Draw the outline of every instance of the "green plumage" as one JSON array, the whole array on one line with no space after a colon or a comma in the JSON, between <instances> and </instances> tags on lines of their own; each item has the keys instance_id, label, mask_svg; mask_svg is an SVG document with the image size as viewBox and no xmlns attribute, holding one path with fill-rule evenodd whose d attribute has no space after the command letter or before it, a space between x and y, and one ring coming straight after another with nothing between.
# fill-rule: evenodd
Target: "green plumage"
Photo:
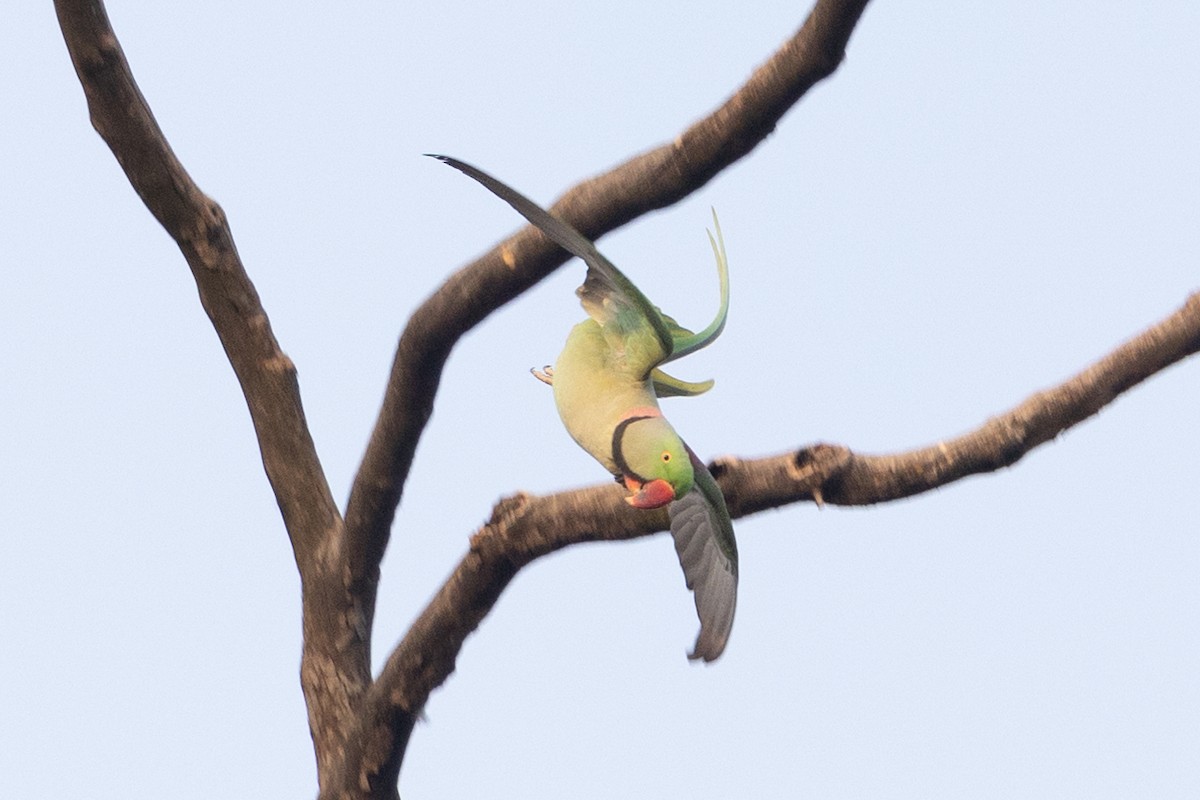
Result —
<instances>
[{"instance_id":1,"label":"green plumage","mask_svg":"<svg viewBox=\"0 0 1200 800\"><path fill-rule=\"evenodd\" d=\"M693 590L702 628L690 658L712 661L722 653L731 628L736 604L738 561L732 525L721 491L702 461L688 447L662 415L658 403L659 397L696 395L708 390L714 382L690 383L666 375L659 366L710 344L723 331L729 304L727 264L720 229L714 212L715 238L709 234L720 278L720 307L712 323L697 334L683 328L657 308L579 232L511 188L475 167L445 156L434 156L483 184L558 244L587 263L587 277L577 292L589 318L574 327L551 373L540 377L553 385L556 407L567 430L575 441L634 493L626 499L637 508L655 508L667 504L673 538L688 587Z\"/></svg>"}]
</instances>

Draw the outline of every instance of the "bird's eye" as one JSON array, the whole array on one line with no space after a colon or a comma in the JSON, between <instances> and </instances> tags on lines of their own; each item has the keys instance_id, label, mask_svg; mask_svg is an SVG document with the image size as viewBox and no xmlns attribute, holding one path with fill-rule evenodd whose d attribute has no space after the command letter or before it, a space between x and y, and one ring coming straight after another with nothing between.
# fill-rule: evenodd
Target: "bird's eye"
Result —
<instances>
[{"instance_id":1,"label":"bird's eye","mask_svg":"<svg viewBox=\"0 0 1200 800\"><path fill-rule=\"evenodd\" d=\"M661 458L664 463L671 461L671 455L669 451L663 451Z\"/></svg>"}]
</instances>

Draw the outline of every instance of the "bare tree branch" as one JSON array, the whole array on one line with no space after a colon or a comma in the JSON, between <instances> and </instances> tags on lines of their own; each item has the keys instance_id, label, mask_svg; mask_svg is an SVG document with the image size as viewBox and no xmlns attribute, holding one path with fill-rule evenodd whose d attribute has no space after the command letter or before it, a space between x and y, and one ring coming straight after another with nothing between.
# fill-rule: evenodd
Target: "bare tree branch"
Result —
<instances>
[{"instance_id":1,"label":"bare tree branch","mask_svg":"<svg viewBox=\"0 0 1200 800\"><path fill-rule=\"evenodd\" d=\"M417 444L432 411L444 363L459 338L484 318L550 274L569 256L530 226L525 228L452 276L412 316L400 340L381 410L345 509L352 570L355 575L372 575L381 559ZM819 0L803 26L722 105L672 140L568 191L551 209L592 240L650 211L670 205L702 187L716 174L749 152L771 132L782 116L815 84L832 73L842 61L849 37L868 0Z\"/></svg>"},{"instance_id":2,"label":"bare tree branch","mask_svg":"<svg viewBox=\"0 0 1200 800\"><path fill-rule=\"evenodd\" d=\"M1053 388L1037 392L1006 413L992 418L973 431L931 446L895 455L860 455L840 446L818 445L773 458L744 462L729 459L718 461L714 469L734 517L806 499L840 505L866 505L885 502L925 492L971 475L994 471L1012 465L1031 450L1086 419L1141 382L1200 350L1200 293L1195 293L1174 313L1122 345L1075 376Z\"/></svg>"},{"instance_id":3,"label":"bare tree branch","mask_svg":"<svg viewBox=\"0 0 1200 800\"><path fill-rule=\"evenodd\" d=\"M179 246L194 274L202 303L213 324L245 393L267 472L300 559L310 556L339 518L305 422L293 364L280 349L254 287L243 269L223 210L197 187L169 146L132 77L122 50L111 28L102 3L83 0L61 0L55 4L66 42L88 101L92 124L111 149L143 202Z\"/></svg>"},{"instance_id":4,"label":"bare tree branch","mask_svg":"<svg viewBox=\"0 0 1200 800\"><path fill-rule=\"evenodd\" d=\"M200 190L173 153L134 79L100 0L57 0L55 5L64 38L88 102L92 124L107 143L145 205L178 244L194 276L200 296L242 388L257 435L264 466L288 531L304 587L304 648L302 678L319 766L329 763L353 723L351 709L370 683L369 629L373 602L364 604L345 580L336 557L343 526L307 427L294 366L280 348L255 289L242 266L223 210Z\"/></svg>"},{"instance_id":5,"label":"bare tree branch","mask_svg":"<svg viewBox=\"0 0 1200 800\"><path fill-rule=\"evenodd\" d=\"M800 501L853 505L881 503L934 489L965 477L1010 466L1034 448L1084 420L1145 379L1200 350L1200 293L1195 293L1176 312L1057 387L1034 394L1019 405L966 434L929 447L893 455L860 455L843 446L820 444L777 456L747 460L723 457L711 465L735 518ZM665 511L647 512L629 508L619 486L608 484L541 497L520 494L498 502L488 523L472 538L470 550L391 655L368 697L370 705L389 704L401 709L423 708L429 694L452 673L461 644L483 619L520 568L539 557L574 544L600 540L627 540L670 529ZM377 720L387 716L376 710Z\"/></svg>"}]
</instances>

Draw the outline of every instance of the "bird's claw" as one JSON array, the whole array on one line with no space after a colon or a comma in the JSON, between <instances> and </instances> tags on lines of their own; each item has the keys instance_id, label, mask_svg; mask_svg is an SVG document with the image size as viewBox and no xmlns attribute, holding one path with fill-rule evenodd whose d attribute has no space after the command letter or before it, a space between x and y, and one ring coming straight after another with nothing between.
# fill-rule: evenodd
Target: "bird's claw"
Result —
<instances>
[{"instance_id":1,"label":"bird's claw","mask_svg":"<svg viewBox=\"0 0 1200 800\"><path fill-rule=\"evenodd\" d=\"M553 385L554 370L552 366L546 365L540 370L536 368L531 368L530 373L540 381L548 385Z\"/></svg>"}]
</instances>

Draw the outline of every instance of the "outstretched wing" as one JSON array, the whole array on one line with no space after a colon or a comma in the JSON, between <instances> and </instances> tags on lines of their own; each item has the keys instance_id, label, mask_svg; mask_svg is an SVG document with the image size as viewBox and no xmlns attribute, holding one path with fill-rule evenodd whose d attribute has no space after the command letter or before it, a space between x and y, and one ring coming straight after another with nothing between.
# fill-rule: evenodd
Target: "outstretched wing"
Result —
<instances>
[{"instance_id":1,"label":"outstretched wing","mask_svg":"<svg viewBox=\"0 0 1200 800\"><path fill-rule=\"evenodd\" d=\"M606 338L628 352L630 369L643 380L654 367L671 356L675 341L671 329L660 313L626 276L596 249L593 243L566 222L550 214L525 196L478 168L448 156L428 154L471 177L502 199L557 244L584 261L588 268L586 279L578 291L585 311L603 327ZM683 330L684 335L695 336Z\"/></svg>"},{"instance_id":2,"label":"outstretched wing","mask_svg":"<svg viewBox=\"0 0 1200 800\"><path fill-rule=\"evenodd\" d=\"M711 662L720 656L726 645L732 626L736 605L738 574L738 557L731 520L719 487L705 466L689 447L688 451L695 473L695 485L690 492L672 503L668 509L675 546L688 588L692 590L701 628L690 658Z\"/></svg>"}]
</instances>

